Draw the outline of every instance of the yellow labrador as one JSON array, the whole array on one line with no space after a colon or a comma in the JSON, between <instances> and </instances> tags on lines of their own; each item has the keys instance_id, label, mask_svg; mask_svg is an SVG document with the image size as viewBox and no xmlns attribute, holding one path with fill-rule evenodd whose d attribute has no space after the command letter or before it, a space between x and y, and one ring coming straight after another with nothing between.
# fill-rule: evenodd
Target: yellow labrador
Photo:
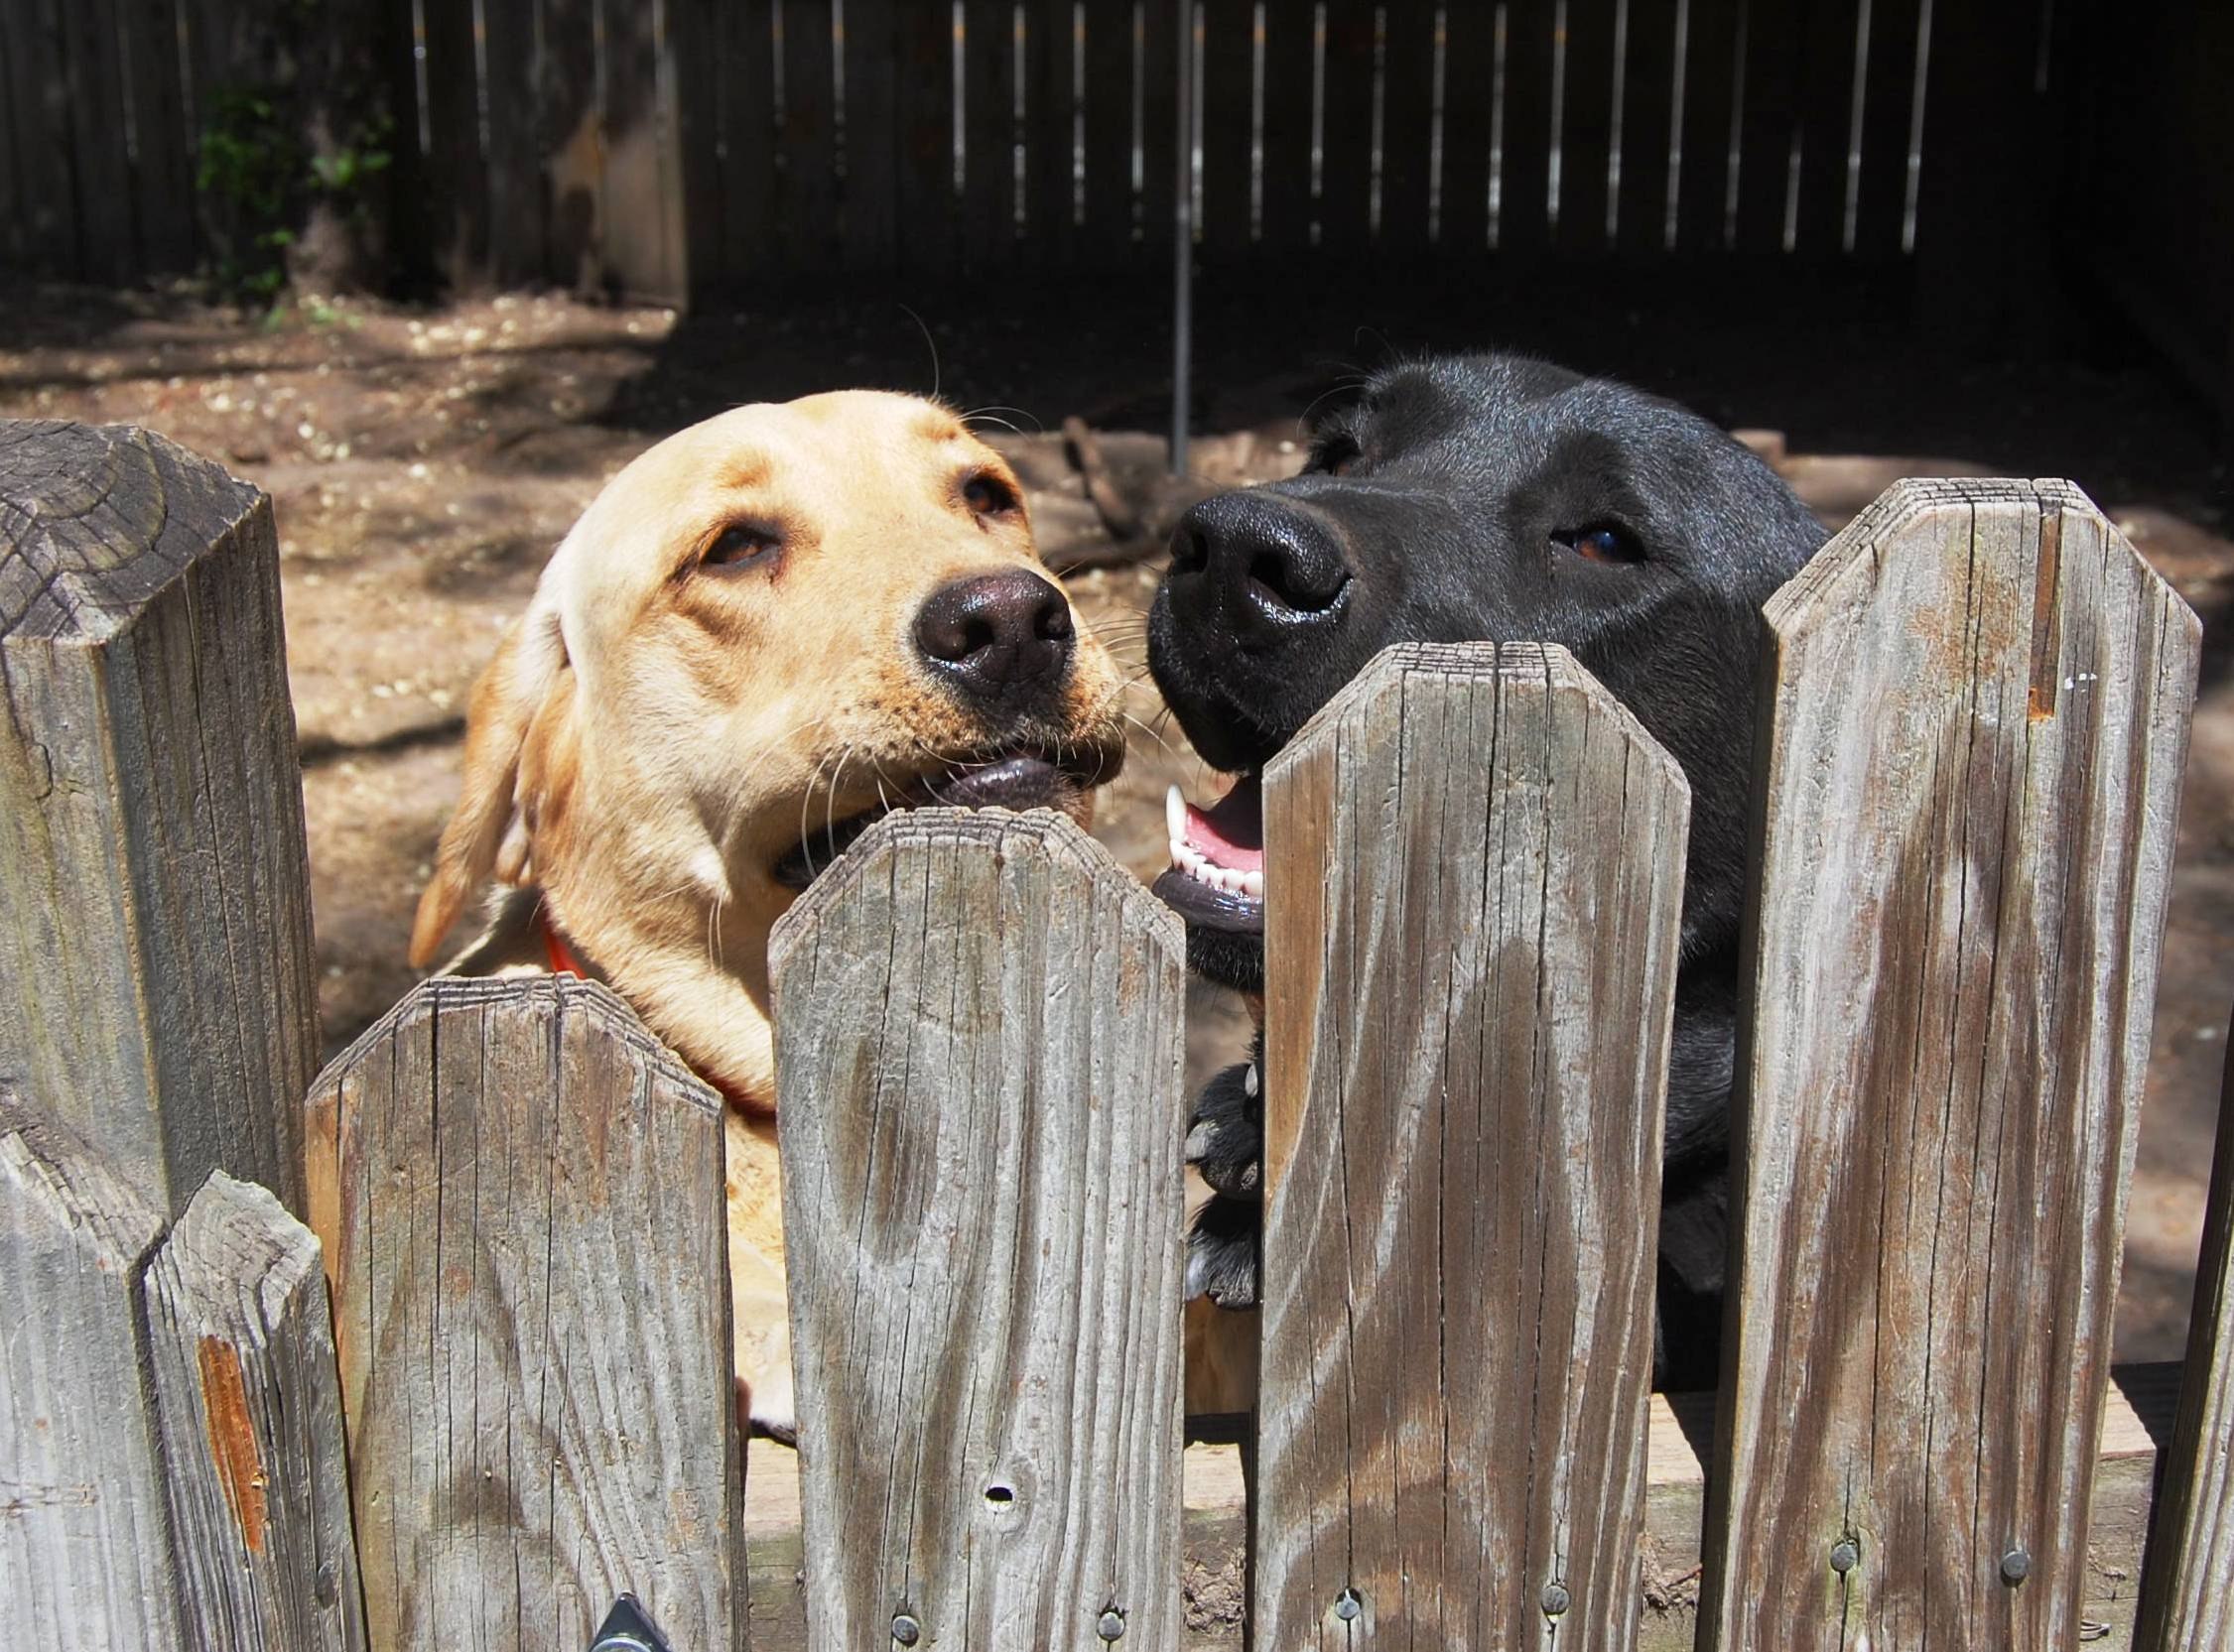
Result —
<instances>
[{"instance_id":1,"label":"yellow labrador","mask_svg":"<svg viewBox=\"0 0 2234 1652\"><path fill-rule=\"evenodd\" d=\"M901 394L847 392L734 410L659 443L610 481L554 553L527 611L474 688L460 798L418 911L410 954L424 968L470 898L492 878L513 886L486 932L447 967L465 974L553 966L602 978L728 1099L728 1193L739 1397L755 1427L786 1438L792 1426L766 950L769 928L834 854L888 809L926 803L1059 808L1088 824L1093 790L1122 762L1119 674L1040 568L1015 475L943 407Z\"/></svg>"}]
</instances>

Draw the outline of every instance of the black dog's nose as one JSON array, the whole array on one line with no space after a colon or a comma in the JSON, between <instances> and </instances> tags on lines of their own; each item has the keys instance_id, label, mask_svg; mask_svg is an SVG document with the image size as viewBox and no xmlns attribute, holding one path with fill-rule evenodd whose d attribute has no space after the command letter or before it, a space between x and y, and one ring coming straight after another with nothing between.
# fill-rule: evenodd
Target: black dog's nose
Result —
<instances>
[{"instance_id":1,"label":"black dog's nose","mask_svg":"<svg viewBox=\"0 0 2234 1652\"><path fill-rule=\"evenodd\" d=\"M1203 572L1224 589L1232 622L1255 618L1285 626L1329 617L1350 581L1351 572L1334 530L1316 514L1271 490L1259 488L1224 493L1197 504L1180 520L1172 545L1172 574Z\"/></svg>"},{"instance_id":2,"label":"black dog's nose","mask_svg":"<svg viewBox=\"0 0 2234 1652\"><path fill-rule=\"evenodd\" d=\"M914 630L916 645L926 661L974 699L998 700L1060 679L1069 664L1075 642L1071 609L1062 590L1024 569L963 578L934 590L917 615Z\"/></svg>"}]
</instances>

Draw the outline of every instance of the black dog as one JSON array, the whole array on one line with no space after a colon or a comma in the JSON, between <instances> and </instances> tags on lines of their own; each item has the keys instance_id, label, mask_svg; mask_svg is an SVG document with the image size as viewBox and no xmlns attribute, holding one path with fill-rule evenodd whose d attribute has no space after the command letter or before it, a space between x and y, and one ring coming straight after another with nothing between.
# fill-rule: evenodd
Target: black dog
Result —
<instances>
[{"instance_id":1,"label":"black dog","mask_svg":"<svg viewBox=\"0 0 2234 1652\"><path fill-rule=\"evenodd\" d=\"M1182 519L1148 623L1149 663L1163 695L1203 758L1241 779L1213 810L1173 805L1174 864L1156 890L1188 920L1190 964L1207 976L1249 993L1262 991L1261 830L1256 778L1268 759L1385 645L1400 641L1515 640L1565 644L1683 765L1693 794L1665 1136L1659 1299L1662 1384L1699 1387L1715 1380L1725 1258L1729 1096L1733 1073L1738 954L1761 605L1825 540L1822 526L1759 457L1682 408L1613 383L1511 355L1466 355L1395 366L1373 377L1357 404L1324 420L1299 477L1206 500ZM1188 1152L1218 1195L1190 1240L1190 1290L1234 1307L1255 1301L1260 1131L1255 1065L1222 1073L1199 1099Z\"/></svg>"}]
</instances>

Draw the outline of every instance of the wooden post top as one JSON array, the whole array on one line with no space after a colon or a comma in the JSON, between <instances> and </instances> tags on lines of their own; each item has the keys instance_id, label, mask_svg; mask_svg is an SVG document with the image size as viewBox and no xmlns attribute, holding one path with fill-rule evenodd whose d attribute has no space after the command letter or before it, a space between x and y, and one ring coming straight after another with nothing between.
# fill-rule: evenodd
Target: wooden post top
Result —
<instances>
[{"instance_id":1,"label":"wooden post top","mask_svg":"<svg viewBox=\"0 0 2234 1652\"><path fill-rule=\"evenodd\" d=\"M96 643L121 633L153 598L201 555L228 540L265 502L261 491L164 438L132 426L95 427L57 421L0 421L0 638Z\"/></svg>"},{"instance_id":2,"label":"wooden post top","mask_svg":"<svg viewBox=\"0 0 2234 1652\"><path fill-rule=\"evenodd\" d=\"M1043 809L1020 814L1002 810L924 808L896 812L877 822L806 891L772 929L768 951L771 974L780 974L785 961L828 912L841 905L861 882L875 877L901 849L978 844L1003 856L1026 855L1073 874L1100 893L1115 898L1128 930L1139 931L1174 960L1184 961L1184 922L1067 816Z\"/></svg>"}]
</instances>

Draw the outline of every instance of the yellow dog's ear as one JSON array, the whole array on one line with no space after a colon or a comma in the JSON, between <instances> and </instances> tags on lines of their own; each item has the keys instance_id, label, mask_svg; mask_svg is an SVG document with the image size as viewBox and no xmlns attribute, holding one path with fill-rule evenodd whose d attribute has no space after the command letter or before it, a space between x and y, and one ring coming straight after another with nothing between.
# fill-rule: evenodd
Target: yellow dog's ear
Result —
<instances>
[{"instance_id":1,"label":"yellow dog's ear","mask_svg":"<svg viewBox=\"0 0 2234 1652\"><path fill-rule=\"evenodd\" d=\"M521 758L528 731L560 680L567 660L557 609L540 592L525 617L509 631L475 685L469 706L460 798L437 847L434 876L419 902L408 953L413 967L426 968L463 906L492 874L517 883L527 870L528 840L518 799Z\"/></svg>"}]
</instances>

